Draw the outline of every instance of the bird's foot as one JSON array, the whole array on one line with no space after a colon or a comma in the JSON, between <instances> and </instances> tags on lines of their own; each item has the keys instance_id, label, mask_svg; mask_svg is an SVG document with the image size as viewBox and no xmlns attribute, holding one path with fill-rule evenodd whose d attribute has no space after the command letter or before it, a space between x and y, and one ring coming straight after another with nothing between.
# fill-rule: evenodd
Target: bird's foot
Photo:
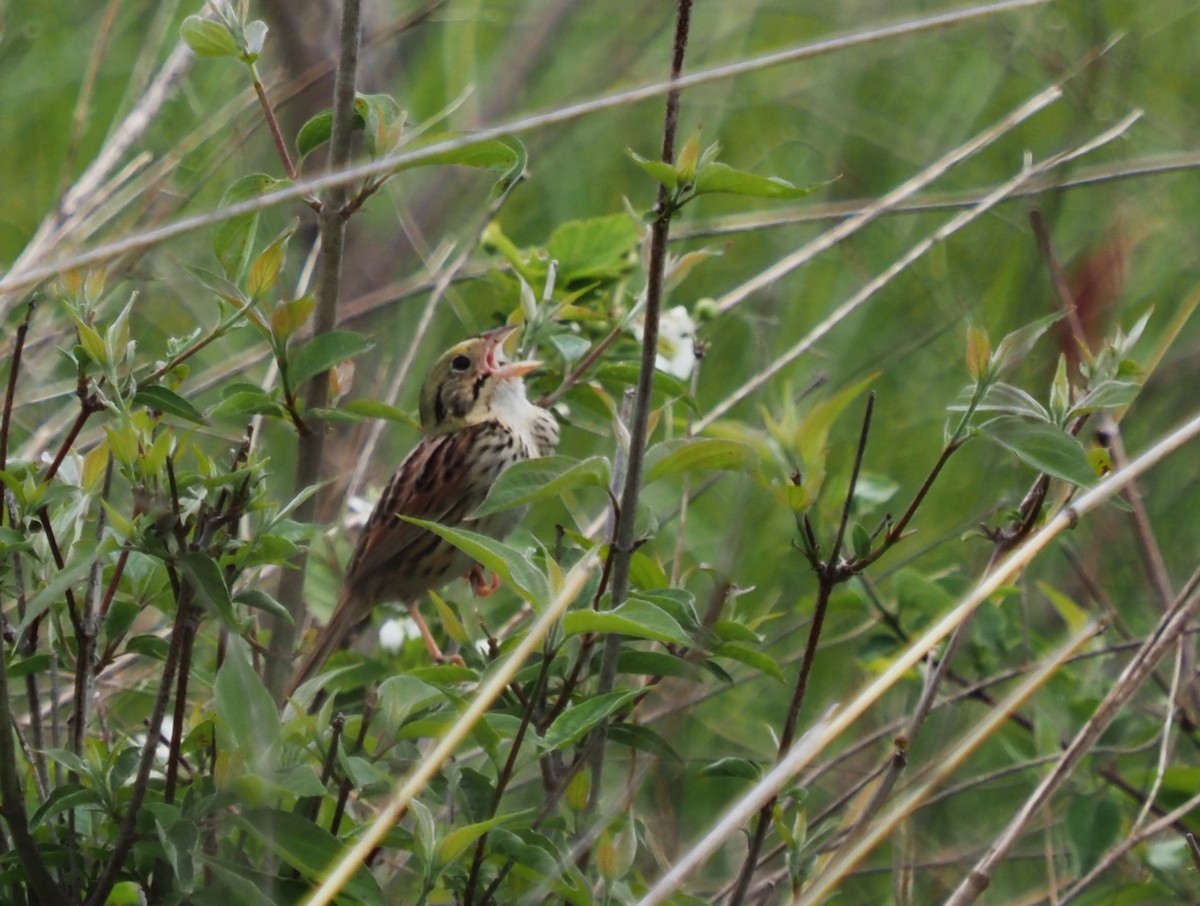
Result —
<instances>
[{"instance_id":1,"label":"bird's foot","mask_svg":"<svg viewBox=\"0 0 1200 906\"><path fill-rule=\"evenodd\" d=\"M499 576L493 573L489 574L480 564L475 563L465 575L475 596L485 598L491 596L500 587L501 581Z\"/></svg>"}]
</instances>

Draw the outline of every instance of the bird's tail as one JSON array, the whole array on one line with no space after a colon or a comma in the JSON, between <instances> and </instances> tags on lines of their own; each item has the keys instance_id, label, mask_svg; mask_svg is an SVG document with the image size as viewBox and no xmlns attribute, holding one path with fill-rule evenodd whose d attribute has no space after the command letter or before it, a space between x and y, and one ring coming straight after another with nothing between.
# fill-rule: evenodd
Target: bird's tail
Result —
<instances>
[{"instance_id":1,"label":"bird's tail","mask_svg":"<svg viewBox=\"0 0 1200 906\"><path fill-rule=\"evenodd\" d=\"M286 695L291 696L299 686L317 674L326 661L332 654L346 645L354 629L366 615L366 610L360 598L348 587L344 587L328 623L324 629L319 633L314 646L301 662L292 675L286 690Z\"/></svg>"}]
</instances>

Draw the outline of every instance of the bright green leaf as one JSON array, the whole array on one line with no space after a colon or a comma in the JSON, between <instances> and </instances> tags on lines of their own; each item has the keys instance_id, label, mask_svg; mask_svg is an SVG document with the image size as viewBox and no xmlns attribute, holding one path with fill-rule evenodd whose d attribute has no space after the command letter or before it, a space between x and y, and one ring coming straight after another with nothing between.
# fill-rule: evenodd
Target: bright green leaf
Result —
<instances>
[{"instance_id":1,"label":"bright green leaf","mask_svg":"<svg viewBox=\"0 0 1200 906\"><path fill-rule=\"evenodd\" d=\"M572 281L617 277L631 266L630 255L636 248L640 238L640 230L628 214L621 213L602 217L568 221L557 227L547 240L547 255L558 263L560 282L564 285Z\"/></svg>"},{"instance_id":2,"label":"bright green leaf","mask_svg":"<svg viewBox=\"0 0 1200 906\"><path fill-rule=\"evenodd\" d=\"M745 758L729 756L718 759L703 767L700 771L700 776L733 778L753 782L757 782L762 775L762 767L754 761Z\"/></svg>"},{"instance_id":3,"label":"bright green leaf","mask_svg":"<svg viewBox=\"0 0 1200 906\"><path fill-rule=\"evenodd\" d=\"M314 337L298 349L290 353L289 368L289 375L294 384L298 385L309 378L328 370L337 364L354 358L372 347L374 342L355 332L334 330Z\"/></svg>"},{"instance_id":4,"label":"bright green leaf","mask_svg":"<svg viewBox=\"0 0 1200 906\"><path fill-rule=\"evenodd\" d=\"M184 20L181 26L181 37L196 54L209 57L238 56L239 50L232 34L224 24L192 14Z\"/></svg>"},{"instance_id":5,"label":"bright green leaf","mask_svg":"<svg viewBox=\"0 0 1200 906\"><path fill-rule=\"evenodd\" d=\"M234 282L240 281L247 268L259 219L259 212L252 211L225 220L215 226L212 235L212 248L222 267L225 277ZM226 190L221 200L220 207L227 207L254 198L279 185L279 181L267 174L253 173L238 179Z\"/></svg>"},{"instance_id":6,"label":"bright green leaf","mask_svg":"<svg viewBox=\"0 0 1200 906\"><path fill-rule=\"evenodd\" d=\"M716 647L711 653L711 657L723 657L743 663L781 682L785 681L784 676L777 662L758 648L736 642L724 642Z\"/></svg>"},{"instance_id":7,"label":"bright green leaf","mask_svg":"<svg viewBox=\"0 0 1200 906\"><path fill-rule=\"evenodd\" d=\"M232 637L227 645L225 658L218 670L213 689L214 706L220 721L220 728L228 733L231 738L221 744L231 746L241 753L254 770L265 770L271 767L269 762L280 739L280 718L278 710L259 676L252 668L243 641Z\"/></svg>"},{"instance_id":8,"label":"bright green leaf","mask_svg":"<svg viewBox=\"0 0 1200 906\"><path fill-rule=\"evenodd\" d=\"M578 487L589 486L607 487L610 480L610 464L604 456L593 456L581 461L561 454L517 462L504 471L492 487L487 497L473 515L480 517L552 497L558 497L567 491Z\"/></svg>"},{"instance_id":9,"label":"bright green leaf","mask_svg":"<svg viewBox=\"0 0 1200 906\"><path fill-rule=\"evenodd\" d=\"M759 457L752 447L739 441L711 438L686 438L665 441L650 448L646 454L645 484L663 477L686 472L720 470L750 472L759 464Z\"/></svg>"},{"instance_id":10,"label":"bright green leaf","mask_svg":"<svg viewBox=\"0 0 1200 906\"><path fill-rule=\"evenodd\" d=\"M54 788L29 819L29 830L36 830L43 822L64 812L82 808L101 810L104 806L103 800L96 790L84 787L77 782L67 782Z\"/></svg>"},{"instance_id":11,"label":"bright green leaf","mask_svg":"<svg viewBox=\"0 0 1200 906\"><path fill-rule=\"evenodd\" d=\"M188 399L161 385L147 385L139 387L133 399L133 403L154 410L172 415L185 420L199 424L207 424L205 417Z\"/></svg>"},{"instance_id":12,"label":"bright green leaf","mask_svg":"<svg viewBox=\"0 0 1200 906\"><path fill-rule=\"evenodd\" d=\"M562 622L563 631L568 636L590 633L611 633L662 642L668 644L693 645L694 641L676 620L660 607L647 601L639 600L629 600L617 608L605 611L583 610L573 611L565 615Z\"/></svg>"},{"instance_id":13,"label":"bright green leaf","mask_svg":"<svg viewBox=\"0 0 1200 906\"><path fill-rule=\"evenodd\" d=\"M1055 588L1047 582L1038 580L1037 587L1052 605L1072 633L1081 631L1092 617L1067 595Z\"/></svg>"},{"instance_id":14,"label":"bright green leaf","mask_svg":"<svg viewBox=\"0 0 1200 906\"><path fill-rule=\"evenodd\" d=\"M381 419L395 422L419 429L420 424L417 418L398 408L376 400L368 399L359 399L342 406L343 410L352 414L366 418Z\"/></svg>"},{"instance_id":15,"label":"bright green leaf","mask_svg":"<svg viewBox=\"0 0 1200 906\"><path fill-rule=\"evenodd\" d=\"M1086 452L1079 440L1054 424L1029 421L1015 417L1004 416L987 423L980 428L985 436L1004 447L1033 468L1052 477L1080 486L1086 486L1094 482L1095 477L1088 464Z\"/></svg>"},{"instance_id":16,"label":"bright green leaf","mask_svg":"<svg viewBox=\"0 0 1200 906\"><path fill-rule=\"evenodd\" d=\"M628 148L626 153L634 163L655 180L665 186L670 191L677 189L679 176L674 166L661 161L644 158Z\"/></svg>"},{"instance_id":17,"label":"bright green leaf","mask_svg":"<svg viewBox=\"0 0 1200 906\"><path fill-rule=\"evenodd\" d=\"M549 580L524 553L502 542L475 532L440 525L436 523L417 519L401 514L400 518L426 529L445 539L501 578L536 609L541 609L550 598Z\"/></svg>"},{"instance_id":18,"label":"bright green leaf","mask_svg":"<svg viewBox=\"0 0 1200 906\"><path fill-rule=\"evenodd\" d=\"M185 574L191 578L198 600L208 609L218 615L226 627L235 632L240 631L240 624L236 617L227 584L219 566L210 556L199 551L188 551L180 556L180 563Z\"/></svg>"},{"instance_id":19,"label":"bright green leaf","mask_svg":"<svg viewBox=\"0 0 1200 906\"><path fill-rule=\"evenodd\" d=\"M994 375L1011 365L1023 361L1039 338L1054 324L1065 316L1065 312L1060 311L1040 318L1006 335L996 347L992 356L993 366L991 370Z\"/></svg>"},{"instance_id":20,"label":"bright green leaf","mask_svg":"<svg viewBox=\"0 0 1200 906\"><path fill-rule=\"evenodd\" d=\"M438 855L438 864L443 865L451 864L463 854L467 848L481 836L498 827L528 824L531 818L537 814L534 810L530 809L519 812L503 815L455 829L447 834L440 843Z\"/></svg>"},{"instance_id":21,"label":"bright green leaf","mask_svg":"<svg viewBox=\"0 0 1200 906\"><path fill-rule=\"evenodd\" d=\"M765 177L745 171L735 169L717 161L703 166L698 173L695 182L696 195L722 193L746 196L785 199L798 199L811 194L818 186L798 187L787 181L777 177Z\"/></svg>"},{"instance_id":22,"label":"bright green leaf","mask_svg":"<svg viewBox=\"0 0 1200 906\"><path fill-rule=\"evenodd\" d=\"M285 809L252 809L240 816L234 816L234 820L254 838L304 877L317 881L344 853L344 845L328 831L302 816ZM374 878L366 868L360 868L347 882L343 891L347 898L374 906L383 906L387 901Z\"/></svg>"},{"instance_id":23,"label":"bright green leaf","mask_svg":"<svg viewBox=\"0 0 1200 906\"><path fill-rule=\"evenodd\" d=\"M240 591L233 597L236 603L267 613L289 624L293 623L292 615L279 601L260 588L251 586Z\"/></svg>"},{"instance_id":24,"label":"bright green leaf","mask_svg":"<svg viewBox=\"0 0 1200 906\"><path fill-rule=\"evenodd\" d=\"M568 708L559 715L547 730L543 738L544 751L554 751L560 749L579 739L603 721L625 708L635 698L636 692L613 692L596 696Z\"/></svg>"}]
</instances>

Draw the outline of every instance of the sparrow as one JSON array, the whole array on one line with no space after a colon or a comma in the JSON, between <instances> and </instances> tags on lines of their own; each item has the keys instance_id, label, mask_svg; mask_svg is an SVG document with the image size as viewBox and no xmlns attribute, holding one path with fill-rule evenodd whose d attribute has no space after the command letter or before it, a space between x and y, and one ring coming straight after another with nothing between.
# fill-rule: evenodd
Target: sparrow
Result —
<instances>
[{"instance_id":1,"label":"sparrow","mask_svg":"<svg viewBox=\"0 0 1200 906\"><path fill-rule=\"evenodd\" d=\"M317 673L331 653L343 647L374 606L387 600L406 603L433 658L441 662L442 654L416 606L421 595L465 574L476 594L485 597L498 587L498 577L488 581L481 566L441 537L400 518L405 515L502 539L521 518L521 510L510 510L475 519L473 515L498 477L513 463L551 454L559 440L559 426L551 413L527 400L523 377L542 365L536 360L507 362L502 345L516 327L512 325L491 330L453 346L436 361L423 385L418 406L423 437L393 474L369 519L346 569L339 598L327 625L293 675L288 694Z\"/></svg>"}]
</instances>

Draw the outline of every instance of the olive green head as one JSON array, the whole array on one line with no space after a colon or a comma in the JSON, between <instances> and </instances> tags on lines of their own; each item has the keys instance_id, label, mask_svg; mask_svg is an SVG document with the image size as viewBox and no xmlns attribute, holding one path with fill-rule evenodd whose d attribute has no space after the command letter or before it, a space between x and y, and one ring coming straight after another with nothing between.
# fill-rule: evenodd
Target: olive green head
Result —
<instances>
[{"instance_id":1,"label":"olive green head","mask_svg":"<svg viewBox=\"0 0 1200 906\"><path fill-rule=\"evenodd\" d=\"M519 395L524 398L522 377L541 365L538 361L505 362L502 346L504 339L516 329L515 324L488 331L454 346L440 357L434 365L422 388L419 405L421 427L427 434L447 434L491 418L497 390L507 384L522 388Z\"/></svg>"}]
</instances>

